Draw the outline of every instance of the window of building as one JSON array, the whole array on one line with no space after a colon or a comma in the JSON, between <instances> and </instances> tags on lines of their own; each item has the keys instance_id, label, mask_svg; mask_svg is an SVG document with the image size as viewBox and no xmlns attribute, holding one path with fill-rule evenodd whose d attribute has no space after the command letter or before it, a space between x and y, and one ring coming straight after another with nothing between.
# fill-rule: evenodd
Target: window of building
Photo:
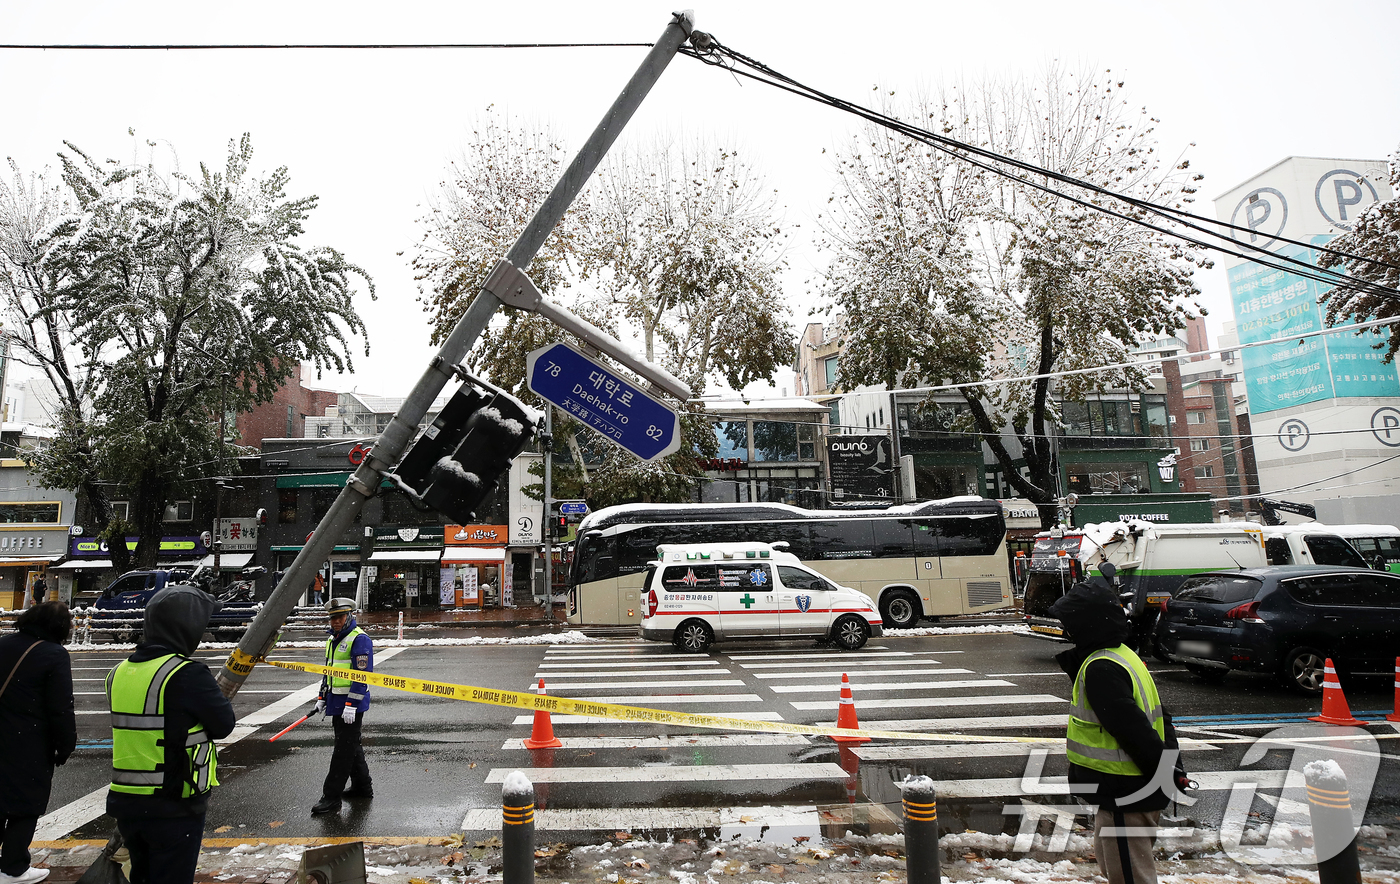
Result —
<instances>
[{"instance_id":1,"label":"window of building","mask_svg":"<svg viewBox=\"0 0 1400 884\"><path fill-rule=\"evenodd\" d=\"M1206 414L1204 410L1189 411L1187 417L1188 423L1195 424L1206 424Z\"/></svg>"},{"instance_id":2,"label":"window of building","mask_svg":"<svg viewBox=\"0 0 1400 884\"><path fill-rule=\"evenodd\" d=\"M1069 490L1078 494L1095 493L1142 493L1150 491L1148 465L1144 462L1083 462L1066 464Z\"/></svg>"},{"instance_id":3,"label":"window of building","mask_svg":"<svg viewBox=\"0 0 1400 884\"><path fill-rule=\"evenodd\" d=\"M816 450L815 446L816 428L811 423L797 424L798 454L798 460L807 461L816 461Z\"/></svg>"},{"instance_id":4,"label":"window of building","mask_svg":"<svg viewBox=\"0 0 1400 884\"><path fill-rule=\"evenodd\" d=\"M297 521L298 493L296 489L279 489L278 494L278 523L283 524L293 524Z\"/></svg>"},{"instance_id":5,"label":"window of building","mask_svg":"<svg viewBox=\"0 0 1400 884\"><path fill-rule=\"evenodd\" d=\"M193 520L192 501L172 501L166 505L163 517L163 521L168 522L188 522Z\"/></svg>"},{"instance_id":6,"label":"window of building","mask_svg":"<svg viewBox=\"0 0 1400 884\"><path fill-rule=\"evenodd\" d=\"M129 501L112 501L110 505L113 517L124 521L129 519Z\"/></svg>"},{"instance_id":7,"label":"window of building","mask_svg":"<svg viewBox=\"0 0 1400 884\"><path fill-rule=\"evenodd\" d=\"M840 406L840 399L832 401L829 406L829 420L831 429L836 432L840 432L839 428L841 423Z\"/></svg>"},{"instance_id":8,"label":"window of building","mask_svg":"<svg viewBox=\"0 0 1400 884\"><path fill-rule=\"evenodd\" d=\"M836 388L837 384L839 356L831 356L824 359L825 384L827 390L832 390Z\"/></svg>"},{"instance_id":9,"label":"window of building","mask_svg":"<svg viewBox=\"0 0 1400 884\"><path fill-rule=\"evenodd\" d=\"M1209 439L1192 439L1190 442L1190 450L1194 452L1202 452L1210 449Z\"/></svg>"},{"instance_id":10,"label":"window of building","mask_svg":"<svg viewBox=\"0 0 1400 884\"><path fill-rule=\"evenodd\" d=\"M748 445L748 425L746 421L731 421L716 423L716 435L719 447L717 456L721 458L735 458L747 462L749 458Z\"/></svg>"},{"instance_id":11,"label":"window of building","mask_svg":"<svg viewBox=\"0 0 1400 884\"><path fill-rule=\"evenodd\" d=\"M754 458L758 461L794 461L798 459L798 436L796 424L789 422L763 421L753 421L753 434Z\"/></svg>"},{"instance_id":12,"label":"window of building","mask_svg":"<svg viewBox=\"0 0 1400 884\"><path fill-rule=\"evenodd\" d=\"M292 438L294 431L294 407L289 404L286 408L285 438Z\"/></svg>"},{"instance_id":13,"label":"window of building","mask_svg":"<svg viewBox=\"0 0 1400 884\"><path fill-rule=\"evenodd\" d=\"M0 504L0 523L55 524L60 523L60 512L61 506L59 502L6 502Z\"/></svg>"},{"instance_id":14,"label":"window of building","mask_svg":"<svg viewBox=\"0 0 1400 884\"><path fill-rule=\"evenodd\" d=\"M1176 415L1170 414L1168 417L1168 425L1175 425L1176 421Z\"/></svg>"},{"instance_id":15,"label":"window of building","mask_svg":"<svg viewBox=\"0 0 1400 884\"><path fill-rule=\"evenodd\" d=\"M1194 468L1194 474L1197 479L1213 478L1214 474L1212 464Z\"/></svg>"}]
</instances>

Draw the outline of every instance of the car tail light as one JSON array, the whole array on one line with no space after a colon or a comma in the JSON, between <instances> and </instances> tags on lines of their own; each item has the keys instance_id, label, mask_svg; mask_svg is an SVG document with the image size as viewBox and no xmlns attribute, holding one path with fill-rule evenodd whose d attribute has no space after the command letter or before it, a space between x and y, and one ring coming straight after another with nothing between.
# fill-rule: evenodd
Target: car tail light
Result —
<instances>
[{"instance_id":1,"label":"car tail light","mask_svg":"<svg viewBox=\"0 0 1400 884\"><path fill-rule=\"evenodd\" d=\"M650 618L656 615L659 604L657 593L653 590L648 592L647 603L647 617Z\"/></svg>"},{"instance_id":2,"label":"car tail light","mask_svg":"<svg viewBox=\"0 0 1400 884\"><path fill-rule=\"evenodd\" d=\"M1163 597L1159 602L1159 606L1161 614L1166 614L1168 607L1168 602L1170 601L1170 597Z\"/></svg>"},{"instance_id":3,"label":"car tail light","mask_svg":"<svg viewBox=\"0 0 1400 884\"><path fill-rule=\"evenodd\" d=\"M1238 606L1229 610L1225 615L1226 619L1237 620L1244 622L1255 623L1260 623L1265 622L1258 615L1259 601L1253 601Z\"/></svg>"}]
</instances>

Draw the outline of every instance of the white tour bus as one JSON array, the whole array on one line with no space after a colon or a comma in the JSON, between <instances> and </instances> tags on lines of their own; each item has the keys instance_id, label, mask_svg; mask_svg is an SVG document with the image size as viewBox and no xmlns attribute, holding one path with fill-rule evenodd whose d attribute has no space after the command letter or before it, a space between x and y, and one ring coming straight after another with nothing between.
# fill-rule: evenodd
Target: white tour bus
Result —
<instances>
[{"instance_id":1,"label":"white tour bus","mask_svg":"<svg viewBox=\"0 0 1400 884\"><path fill-rule=\"evenodd\" d=\"M568 590L568 622L577 625L635 625L641 622L644 605L641 594L647 564L655 560L658 545L738 542L787 543L786 551L835 582L862 591L877 602L885 628L911 627L921 619L989 611L1012 606L1011 583L1005 545L1005 524L999 502L975 497L961 497L876 510L808 510L780 504L632 504L602 509L587 516L579 526Z\"/></svg>"}]
</instances>

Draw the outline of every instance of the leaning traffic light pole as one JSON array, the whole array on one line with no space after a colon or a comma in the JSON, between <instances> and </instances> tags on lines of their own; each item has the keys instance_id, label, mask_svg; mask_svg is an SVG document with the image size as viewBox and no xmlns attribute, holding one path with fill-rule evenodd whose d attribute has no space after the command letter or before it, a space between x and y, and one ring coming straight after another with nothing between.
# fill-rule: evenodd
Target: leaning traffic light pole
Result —
<instances>
[{"instance_id":1,"label":"leaning traffic light pole","mask_svg":"<svg viewBox=\"0 0 1400 884\"><path fill-rule=\"evenodd\" d=\"M376 494L387 472L397 467L426 413L448 382L460 376L457 370L502 301L484 286L473 300L403 404L335 500L219 672L217 680L224 695L231 697L239 690L259 659L271 650L281 626L343 533L351 527L367 500ZM530 262L693 29L693 14L688 11L676 14L504 259L514 268L527 269ZM508 405L508 397L497 403L475 402L463 405L475 414ZM460 485L462 477L433 476L442 486ZM490 428L478 420L475 432L489 432ZM458 434L457 445L471 445Z\"/></svg>"}]
</instances>

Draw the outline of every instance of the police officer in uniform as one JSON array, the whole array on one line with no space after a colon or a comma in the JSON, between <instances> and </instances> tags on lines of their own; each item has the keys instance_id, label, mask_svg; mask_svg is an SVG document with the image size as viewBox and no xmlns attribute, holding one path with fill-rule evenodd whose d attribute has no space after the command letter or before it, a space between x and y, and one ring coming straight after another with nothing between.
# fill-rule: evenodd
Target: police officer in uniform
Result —
<instances>
[{"instance_id":1,"label":"police officer in uniform","mask_svg":"<svg viewBox=\"0 0 1400 884\"><path fill-rule=\"evenodd\" d=\"M229 700L223 696L207 666L191 657L220 602L192 585L170 585L154 595L145 608L144 640L128 659L118 664L107 676L106 687L112 726L112 781L106 804L129 851L132 865L131 884L191 884L196 872L209 794L218 783L215 741L231 733L236 720Z\"/></svg>"},{"instance_id":2,"label":"police officer in uniform","mask_svg":"<svg viewBox=\"0 0 1400 884\"><path fill-rule=\"evenodd\" d=\"M1156 884L1153 850L1160 813L1179 790L1183 791L1191 784L1180 762L1177 740L1171 719L1161 702L1153 678L1138 655L1126 644L1132 629L1115 591L1101 581L1078 583L1051 607L1049 614L1059 619L1075 648L1055 657L1073 681L1066 744L1071 791L1085 801L1099 805L1093 822L1096 859L1109 884ZM1105 576L1112 577L1111 565L1103 565Z\"/></svg>"},{"instance_id":3,"label":"police officer in uniform","mask_svg":"<svg viewBox=\"0 0 1400 884\"><path fill-rule=\"evenodd\" d=\"M311 809L313 815L340 811L343 798L373 798L372 782L361 745L361 728L364 715L371 703L368 685L345 678L327 675L323 679L316 709L332 717L335 739L333 754L320 801ZM332 598L325 606L329 616L325 666L373 672L373 651L371 639L358 626L352 615L355 607L354 601L347 598Z\"/></svg>"}]
</instances>

